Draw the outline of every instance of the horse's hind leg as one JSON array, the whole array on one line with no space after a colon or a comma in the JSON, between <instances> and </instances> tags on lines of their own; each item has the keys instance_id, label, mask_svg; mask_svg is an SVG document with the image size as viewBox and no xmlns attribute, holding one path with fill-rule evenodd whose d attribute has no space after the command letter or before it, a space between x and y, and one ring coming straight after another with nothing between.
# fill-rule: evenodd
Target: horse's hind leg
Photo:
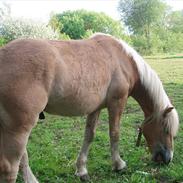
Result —
<instances>
[{"instance_id":1,"label":"horse's hind leg","mask_svg":"<svg viewBox=\"0 0 183 183\"><path fill-rule=\"evenodd\" d=\"M111 102L110 100L108 108L109 116L109 131L111 147L112 162L113 166L113 170L119 171L126 167L126 163L120 158L118 146L119 141L120 129L120 118L123 110L126 103L127 97L124 97L120 99L111 99Z\"/></svg>"},{"instance_id":2,"label":"horse's hind leg","mask_svg":"<svg viewBox=\"0 0 183 183\"><path fill-rule=\"evenodd\" d=\"M97 111L87 116L87 118L85 130L85 134L83 144L77 159L76 166L77 170L76 171L76 175L80 177L83 180L88 179L88 172L86 166L87 159L89 148L90 145L94 137L97 124L100 111Z\"/></svg>"},{"instance_id":3,"label":"horse's hind leg","mask_svg":"<svg viewBox=\"0 0 183 183\"><path fill-rule=\"evenodd\" d=\"M22 171L23 177L25 183L38 183L37 179L36 178L32 172L29 166L29 161L27 151L26 149L25 152L23 156L22 157L20 164L20 170Z\"/></svg>"},{"instance_id":4,"label":"horse's hind leg","mask_svg":"<svg viewBox=\"0 0 183 183\"><path fill-rule=\"evenodd\" d=\"M24 152L24 148L27 142L28 138L28 133L21 133L23 132L16 133L11 130L12 131L6 130L8 129L1 128L0 135L1 136L0 139L0 156L0 183L12 183L16 182L16 179L19 168L19 164L23 153Z\"/></svg>"},{"instance_id":5,"label":"horse's hind leg","mask_svg":"<svg viewBox=\"0 0 183 183\"><path fill-rule=\"evenodd\" d=\"M29 136L33 127L35 126L39 116L39 114L44 108L47 102L47 94L44 89L44 88L39 85L35 85L34 88L32 85L32 90L23 90L23 88L17 88L15 93L13 89L8 94L1 98L0 105L0 183L15 183L21 159L24 155ZM16 94L19 93L19 95ZM27 88L29 87L24 87Z\"/></svg>"}]
</instances>

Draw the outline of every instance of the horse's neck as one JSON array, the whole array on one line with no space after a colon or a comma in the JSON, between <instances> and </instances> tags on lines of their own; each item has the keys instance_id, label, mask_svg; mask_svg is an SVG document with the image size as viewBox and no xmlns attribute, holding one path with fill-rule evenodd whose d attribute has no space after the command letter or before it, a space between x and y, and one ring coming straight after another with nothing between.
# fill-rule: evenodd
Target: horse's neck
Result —
<instances>
[{"instance_id":1,"label":"horse's neck","mask_svg":"<svg viewBox=\"0 0 183 183\"><path fill-rule=\"evenodd\" d=\"M132 92L132 95L131 96L138 102L142 109L144 113L145 117L147 117L151 115L154 111L154 105L153 101L154 102L152 97L149 94L145 88L145 87L140 84L138 84L134 89Z\"/></svg>"},{"instance_id":2,"label":"horse's neck","mask_svg":"<svg viewBox=\"0 0 183 183\"><path fill-rule=\"evenodd\" d=\"M165 92L162 84L157 74L151 68L135 50L122 41L120 41L121 46L122 44L123 52L123 59L124 61L126 57L126 60L131 61L132 65L134 71L133 76L135 76L135 73L138 73L136 77L133 77L134 81L134 85L132 86L132 90L130 95L139 103L146 117L150 115L154 112L158 112L161 110L165 109L170 103L168 97ZM135 66L132 64L135 63Z\"/></svg>"}]
</instances>

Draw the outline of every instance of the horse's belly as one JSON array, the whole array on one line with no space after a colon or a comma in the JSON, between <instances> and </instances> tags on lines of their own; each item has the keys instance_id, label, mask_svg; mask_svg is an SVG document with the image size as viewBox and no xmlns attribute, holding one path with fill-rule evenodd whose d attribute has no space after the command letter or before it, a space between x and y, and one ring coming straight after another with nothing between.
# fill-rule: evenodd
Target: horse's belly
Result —
<instances>
[{"instance_id":1,"label":"horse's belly","mask_svg":"<svg viewBox=\"0 0 183 183\"><path fill-rule=\"evenodd\" d=\"M45 111L49 113L54 114L65 116L79 116L86 115L91 113L103 105L104 105L105 99L105 97L100 95L94 94L90 94L90 95L83 97L69 96L65 98L59 98L53 102L52 101L48 102L47 107L46 105Z\"/></svg>"},{"instance_id":2,"label":"horse's belly","mask_svg":"<svg viewBox=\"0 0 183 183\"><path fill-rule=\"evenodd\" d=\"M88 66L82 66L82 69L75 67L72 69L58 72L57 77L55 81L49 96L48 104L45 110L50 113L62 115L67 116L79 116L89 114L93 112L97 109L102 105L105 104L106 95L111 81L111 74L109 69L103 66L104 64L101 67L99 64L98 68L93 68L91 73L91 67L89 70Z\"/></svg>"}]
</instances>

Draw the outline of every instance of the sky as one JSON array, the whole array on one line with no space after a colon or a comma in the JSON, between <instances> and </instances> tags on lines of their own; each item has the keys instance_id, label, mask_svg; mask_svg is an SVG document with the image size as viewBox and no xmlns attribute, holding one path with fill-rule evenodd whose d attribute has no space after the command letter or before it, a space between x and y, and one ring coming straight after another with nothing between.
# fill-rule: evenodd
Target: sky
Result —
<instances>
[{"instance_id":1,"label":"sky","mask_svg":"<svg viewBox=\"0 0 183 183\"><path fill-rule=\"evenodd\" d=\"M47 22L49 19L51 13L54 12L58 12L60 13L64 11L69 10L83 9L90 10L98 12L103 12L115 19L118 20L120 19L119 15L117 11L117 8L119 0L45 0L31 0L33 1L25 0L0 0L0 2L7 2L11 7L11 12L12 16L17 17L22 17L31 19L35 19L38 21L42 21ZM183 9L183 0L167 0L167 2L174 10L178 10Z\"/></svg>"},{"instance_id":2,"label":"sky","mask_svg":"<svg viewBox=\"0 0 183 183\"><path fill-rule=\"evenodd\" d=\"M11 6L12 15L18 17L23 17L46 21L49 19L51 12L59 12L59 13L64 11L69 10L83 9L100 12L104 12L115 19L119 19L119 16L116 10L117 10L118 0L59 0L61 1L55 0L51 0L43 1L45 0L35 1L36 0L28 1L20 1L16 0L18 1L7 1Z\"/></svg>"}]
</instances>

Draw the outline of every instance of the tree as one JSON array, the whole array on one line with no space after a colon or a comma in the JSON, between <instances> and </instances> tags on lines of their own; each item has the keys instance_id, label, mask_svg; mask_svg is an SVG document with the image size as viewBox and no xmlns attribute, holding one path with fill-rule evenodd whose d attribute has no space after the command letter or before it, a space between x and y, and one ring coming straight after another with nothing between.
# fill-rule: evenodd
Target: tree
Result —
<instances>
[{"instance_id":1,"label":"tree","mask_svg":"<svg viewBox=\"0 0 183 183\"><path fill-rule=\"evenodd\" d=\"M79 39L85 37L93 32L100 32L107 33L113 35L117 37L121 37L124 35L123 30L122 24L118 21L114 20L105 14L103 13L98 13L90 11L82 10L78 10L74 11L66 11L60 14L51 15L50 24L54 30L59 30L60 33L64 33L68 35L69 35L70 38L75 39Z\"/></svg>"},{"instance_id":2,"label":"tree","mask_svg":"<svg viewBox=\"0 0 183 183\"><path fill-rule=\"evenodd\" d=\"M130 32L137 36L139 35L141 36L143 35L146 39L147 50L151 50L151 38L154 27L155 27L159 24L161 24L164 17L166 13L167 7L167 5L160 0L120 0L118 10L120 14L122 20L128 28Z\"/></svg>"},{"instance_id":3,"label":"tree","mask_svg":"<svg viewBox=\"0 0 183 183\"><path fill-rule=\"evenodd\" d=\"M167 17L167 26L169 30L175 33L183 33L183 10L179 11L174 11L170 13Z\"/></svg>"}]
</instances>

